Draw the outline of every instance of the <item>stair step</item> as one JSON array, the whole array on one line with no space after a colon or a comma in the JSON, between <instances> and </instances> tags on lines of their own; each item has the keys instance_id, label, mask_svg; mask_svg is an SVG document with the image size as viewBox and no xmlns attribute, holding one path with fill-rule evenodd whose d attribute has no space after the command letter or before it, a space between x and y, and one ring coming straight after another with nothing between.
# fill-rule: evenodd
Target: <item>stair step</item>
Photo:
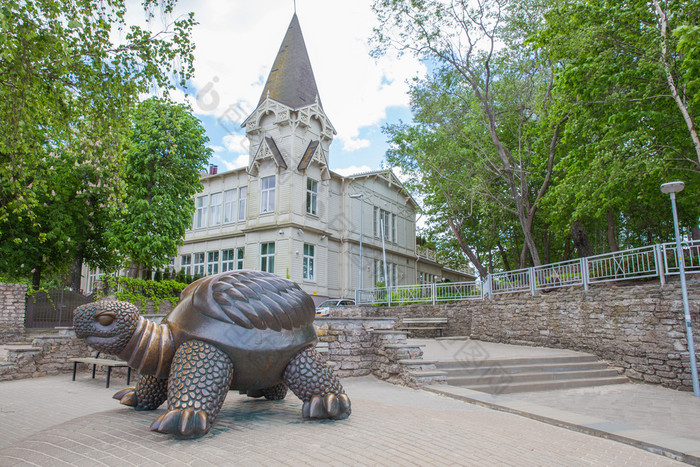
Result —
<instances>
[{"instance_id":1,"label":"stair step","mask_svg":"<svg viewBox=\"0 0 700 467\"><path fill-rule=\"evenodd\" d=\"M599 369L578 371L552 372L518 373L517 374L497 373L479 375L463 376L455 376L448 374L447 377L448 384L470 388L479 385L496 385L516 383L538 382L543 383L569 380L606 378L619 376L618 372L613 369L605 368L607 369Z\"/></svg>"},{"instance_id":2,"label":"stair step","mask_svg":"<svg viewBox=\"0 0 700 467\"><path fill-rule=\"evenodd\" d=\"M566 389L628 383L627 377L619 376L614 377L589 379L561 380L557 381L539 382L513 383L498 385L488 384L490 385L483 385L469 386L468 389L493 394L509 394L523 392L532 392L550 390Z\"/></svg>"},{"instance_id":3,"label":"stair step","mask_svg":"<svg viewBox=\"0 0 700 467\"><path fill-rule=\"evenodd\" d=\"M445 373L441 371L437 370L417 370L415 371L411 371L409 372L409 376L416 378L429 377L441 376L445 376Z\"/></svg>"},{"instance_id":4,"label":"stair step","mask_svg":"<svg viewBox=\"0 0 700 467\"><path fill-rule=\"evenodd\" d=\"M439 364L435 365L442 370L446 371L453 376L467 376L486 375L496 373L514 375L525 373L554 373L559 372L564 373L577 371L596 370L606 370L610 368L608 364L604 362L599 361L595 362L567 363L533 364L535 365L506 365L496 364L489 362L477 368L473 367L461 368L446 368Z\"/></svg>"},{"instance_id":5,"label":"stair step","mask_svg":"<svg viewBox=\"0 0 700 467\"><path fill-rule=\"evenodd\" d=\"M572 363L587 363L600 361L596 356L590 355L581 355L578 356L542 357L525 358L503 359L465 360L443 361L439 363L441 368L446 368L477 369L486 366L492 366L496 365L505 366L528 365L549 364Z\"/></svg>"}]
</instances>

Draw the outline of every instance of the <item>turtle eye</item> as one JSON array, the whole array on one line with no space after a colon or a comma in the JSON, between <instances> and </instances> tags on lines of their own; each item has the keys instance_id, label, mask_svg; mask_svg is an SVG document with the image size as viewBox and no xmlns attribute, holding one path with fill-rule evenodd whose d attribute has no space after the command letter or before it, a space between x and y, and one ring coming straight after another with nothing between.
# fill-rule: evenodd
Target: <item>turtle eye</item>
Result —
<instances>
[{"instance_id":1,"label":"turtle eye","mask_svg":"<svg viewBox=\"0 0 700 467\"><path fill-rule=\"evenodd\" d=\"M116 314L114 313L104 313L97 316L96 319L100 324L104 326L108 326L112 324L116 318Z\"/></svg>"}]
</instances>

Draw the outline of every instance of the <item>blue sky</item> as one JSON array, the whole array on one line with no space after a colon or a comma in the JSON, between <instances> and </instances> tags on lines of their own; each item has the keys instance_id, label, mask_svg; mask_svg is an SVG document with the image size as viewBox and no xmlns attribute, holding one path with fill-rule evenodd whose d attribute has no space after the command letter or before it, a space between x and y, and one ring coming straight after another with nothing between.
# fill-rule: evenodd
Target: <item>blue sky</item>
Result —
<instances>
[{"instance_id":1,"label":"blue sky","mask_svg":"<svg viewBox=\"0 0 700 467\"><path fill-rule=\"evenodd\" d=\"M407 93L409 79L425 74L425 67L413 57L388 55L377 60L368 55L371 48L368 42L377 20L370 8L372 0L297 0L297 12L324 109L338 132L331 147L330 158L331 169L344 174L381 168L388 145L380 127L384 124L411 120ZM187 92L192 109L205 126L214 154L210 162L219 166L220 172L247 165L247 146L240 124L255 107L294 10L292 0L232 0L181 0L178 12L194 11L199 24L194 31L196 73Z\"/></svg>"}]
</instances>

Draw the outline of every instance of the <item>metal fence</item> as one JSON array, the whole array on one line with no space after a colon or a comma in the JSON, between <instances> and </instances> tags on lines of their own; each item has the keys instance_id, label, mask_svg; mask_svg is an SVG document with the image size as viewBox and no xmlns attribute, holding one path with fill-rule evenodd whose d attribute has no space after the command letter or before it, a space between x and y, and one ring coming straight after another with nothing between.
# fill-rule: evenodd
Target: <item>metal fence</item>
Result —
<instances>
[{"instance_id":1,"label":"metal fence","mask_svg":"<svg viewBox=\"0 0 700 467\"><path fill-rule=\"evenodd\" d=\"M59 326L73 326L73 310L79 306L93 301L93 295L86 296L79 293L68 290L56 289L58 290L50 290L48 294L44 292L37 292L26 299L25 327L30 328L49 328Z\"/></svg>"},{"instance_id":2,"label":"metal fence","mask_svg":"<svg viewBox=\"0 0 700 467\"><path fill-rule=\"evenodd\" d=\"M356 304L397 305L425 302L434 304L440 302L490 298L494 295L513 293L529 292L533 295L538 290L577 286L582 286L587 290L589 286L600 283L658 277L662 285L666 282L667 276L679 275L679 258L675 243L665 243L577 259L523 269L490 274L482 281L451 283L441 283L362 289L356 291ZM683 258L686 272L700 272L700 240L689 242L682 242Z\"/></svg>"}]
</instances>

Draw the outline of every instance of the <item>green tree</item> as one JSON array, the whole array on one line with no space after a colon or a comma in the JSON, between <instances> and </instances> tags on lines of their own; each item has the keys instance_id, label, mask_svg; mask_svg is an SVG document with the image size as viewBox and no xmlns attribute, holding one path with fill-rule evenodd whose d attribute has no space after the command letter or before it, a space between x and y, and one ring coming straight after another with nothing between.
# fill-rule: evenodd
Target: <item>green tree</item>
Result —
<instances>
[{"instance_id":1,"label":"green tree","mask_svg":"<svg viewBox=\"0 0 700 467\"><path fill-rule=\"evenodd\" d=\"M691 71L697 64L697 51L691 40L695 29L687 24L699 12L695 2L651 2L594 0L583 2L561 2L547 14L546 27L532 39L557 62L555 88L560 98L560 104L567 107L570 117L563 140L566 147L565 156L560 162L556 172L562 175L544 201L550 221L558 232L579 231L577 246L581 251L593 251L585 245L586 230L605 229L609 249L616 250L619 244L635 246L668 239L672 230L668 213L668 200L658 191L660 183L682 177L688 186L683 200L679 197L680 214L685 225L697 225L699 180L696 174L700 166L695 119L699 109Z\"/></svg>"},{"instance_id":2,"label":"green tree","mask_svg":"<svg viewBox=\"0 0 700 467\"><path fill-rule=\"evenodd\" d=\"M75 255L82 256L99 265L105 252L98 239L102 230L101 220L109 216L106 212L121 196L121 162L128 138L130 115L139 95L156 89L167 90L191 77L193 46L189 39L194 20L191 14L171 22L164 30L154 33L147 29L125 24L126 0L110 0L103 2L56 0L5 0L0 7L0 126L3 130L0 149L0 271L11 276L24 276L33 271L35 286L39 285L42 270L65 267ZM176 0L146 0L143 4L149 18L170 16ZM112 37L122 37L117 44Z\"/></svg>"},{"instance_id":3,"label":"green tree","mask_svg":"<svg viewBox=\"0 0 700 467\"><path fill-rule=\"evenodd\" d=\"M148 270L162 266L175 254L184 237L184 232L192 223L194 209L193 196L203 188L200 179L201 173L212 151L205 145L208 141L200 121L192 115L186 106L152 98L141 103L135 112L131 145L126 155L125 175L126 195L123 210L111 227L117 249L129 260Z\"/></svg>"},{"instance_id":4,"label":"green tree","mask_svg":"<svg viewBox=\"0 0 700 467\"><path fill-rule=\"evenodd\" d=\"M376 53L382 54L389 46L437 62L440 68L436 76L428 79L443 89L443 94L454 96L431 108L421 133L428 138L439 137L444 130L441 141L449 146L434 147L433 152L445 155L439 160L451 163L452 171L448 173L432 160L433 167L454 187L460 185L464 197L471 201L478 198L493 203L478 211L485 212L496 209L512 214L519 224L523 243L519 263L524 266L529 253L532 264L539 265L541 261L536 236L535 217L541 200L550 186L560 138L567 116L553 110L552 80L553 76L552 66L547 57L524 43L524 34L536 28L544 10L537 2L528 2L526 12L515 2L504 0L474 3L466 0L436 1L378 0L373 5L381 26L375 30ZM438 121L447 108L459 101L461 123L444 125ZM465 248L465 252L473 262L475 255ZM414 107L425 108L424 102L414 102ZM451 228L454 234L464 227L464 222L457 228ZM467 212L463 206L456 210L462 213ZM482 274L484 269L475 263Z\"/></svg>"}]
</instances>

